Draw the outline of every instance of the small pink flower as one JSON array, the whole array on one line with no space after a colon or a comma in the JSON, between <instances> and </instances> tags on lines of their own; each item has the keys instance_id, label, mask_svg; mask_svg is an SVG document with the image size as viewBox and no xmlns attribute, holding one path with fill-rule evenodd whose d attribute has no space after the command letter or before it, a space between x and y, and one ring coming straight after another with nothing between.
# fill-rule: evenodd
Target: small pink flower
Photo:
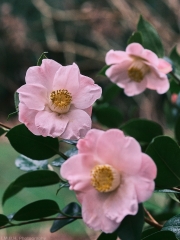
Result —
<instances>
[{"instance_id":1,"label":"small pink flower","mask_svg":"<svg viewBox=\"0 0 180 240\"><path fill-rule=\"evenodd\" d=\"M26 84L19 88L18 90L20 102L19 107L19 118L20 122L24 123L33 134L38 135L55 137L59 137L67 139L77 139L84 136L91 127L91 115L92 105L101 95L101 88L97 85L94 82L91 78L81 75L78 66L75 64L67 66L63 66L55 61L48 59L44 59L41 66L30 67L27 71L26 76Z\"/></svg>"},{"instance_id":2,"label":"small pink flower","mask_svg":"<svg viewBox=\"0 0 180 240\"><path fill-rule=\"evenodd\" d=\"M67 179L70 185L70 189L75 191L78 200L82 205L82 216L84 221L87 225L95 230L101 230L107 233L111 233L115 230L126 215L135 215L138 210L138 203L145 201L151 196L154 189L154 182L153 180L156 176L156 166L150 157L142 152L139 143L131 137L125 137L121 130L113 129L104 132L104 131L92 129L87 134L85 138L79 140L77 145L78 149L78 154L71 157L62 165L60 172L63 178Z\"/></svg>"},{"instance_id":3,"label":"small pink flower","mask_svg":"<svg viewBox=\"0 0 180 240\"><path fill-rule=\"evenodd\" d=\"M147 88L155 90L160 94L166 93L169 88L169 82L166 74L173 70L172 69L171 65L162 58L158 58L156 54L149 50L143 48L140 44L136 43L132 43L127 46L126 51L117 51L111 50L106 54L106 58L105 60L107 65L112 65L107 69L106 74L112 82L116 83L119 87L124 88L124 91L127 96L133 96L141 93Z\"/></svg>"}]
</instances>

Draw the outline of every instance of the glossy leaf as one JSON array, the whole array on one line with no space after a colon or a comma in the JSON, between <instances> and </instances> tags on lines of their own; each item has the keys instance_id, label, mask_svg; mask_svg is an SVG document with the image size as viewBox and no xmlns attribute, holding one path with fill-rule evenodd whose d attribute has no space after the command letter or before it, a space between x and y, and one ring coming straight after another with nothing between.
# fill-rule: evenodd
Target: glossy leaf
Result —
<instances>
[{"instance_id":1,"label":"glossy leaf","mask_svg":"<svg viewBox=\"0 0 180 240\"><path fill-rule=\"evenodd\" d=\"M16 111L20 110L19 109L19 93L15 92L14 95L14 102Z\"/></svg>"},{"instance_id":2,"label":"glossy leaf","mask_svg":"<svg viewBox=\"0 0 180 240\"><path fill-rule=\"evenodd\" d=\"M6 215L0 214L0 227L4 226L9 223L9 219L5 216Z\"/></svg>"},{"instance_id":3,"label":"glossy leaf","mask_svg":"<svg viewBox=\"0 0 180 240\"><path fill-rule=\"evenodd\" d=\"M142 240L177 240L177 238L176 238L174 233L170 231L159 231L159 232L152 234L146 237L141 239Z\"/></svg>"},{"instance_id":4,"label":"glossy leaf","mask_svg":"<svg viewBox=\"0 0 180 240\"><path fill-rule=\"evenodd\" d=\"M78 152L77 148L75 146L73 147L64 153L68 158L72 156L77 154ZM66 160L65 161L62 157L58 157L60 158L55 159L52 163L53 166L57 167L61 167L61 166Z\"/></svg>"},{"instance_id":5,"label":"glossy leaf","mask_svg":"<svg viewBox=\"0 0 180 240\"><path fill-rule=\"evenodd\" d=\"M135 43L139 43L139 44L143 45L143 41L141 32L134 32L130 38L129 38L127 43L128 45L135 42Z\"/></svg>"},{"instance_id":6,"label":"glossy leaf","mask_svg":"<svg viewBox=\"0 0 180 240\"><path fill-rule=\"evenodd\" d=\"M179 77L180 77L180 56L178 52L177 51L176 47L174 47L171 52L169 58L170 56L171 61L172 59L175 74Z\"/></svg>"},{"instance_id":7,"label":"glossy leaf","mask_svg":"<svg viewBox=\"0 0 180 240\"><path fill-rule=\"evenodd\" d=\"M76 146L78 141L76 140L60 139L60 142L63 142L71 145L75 145Z\"/></svg>"},{"instance_id":8,"label":"glossy leaf","mask_svg":"<svg viewBox=\"0 0 180 240\"><path fill-rule=\"evenodd\" d=\"M43 59L47 59L46 55L45 54L49 53L47 52L43 52L38 60L37 65L37 66L41 66L42 62Z\"/></svg>"},{"instance_id":9,"label":"glossy leaf","mask_svg":"<svg viewBox=\"0 0 180 240\"><path fill-rule=\"evenodd\" d=\"M121 240L139 240L141 237L142 230L144 223L144 212L142 204L139 204L139 209L137 214L133 216L134 215L129 215L125 217L123 221L121 223L119 227L116 231L117 231L117 234Z\"/></svg>"},{"instance_id":10,"label":"glossy leaf","mask_svg":"<svg viewBox=\"0 0 180 240\"><path fill-rule=\"evenodd\" d=\"M115 97L123 90L115 84L111 84L106 88L105 89L102 94L103 100L102 98L103 102L107 102L105 103L109 102Z\"/></svg>"},{"instance_id":11,"label":"glossy leaf","mask_svg":"<svg viewBox=\"0 0 180 240\"><path fill-rule=\"evenodd\" d=\"M21 155L15 159L15 163L16 167L17 167L22 170L25 171L33 171L43 169L48 169L48 161L46 160L36 161L38 160L33 160L23 155Z\"/></svg>"},{"instance_id":12,"label":"glossy leaf","mask_svg":"<svg viewBox=\"0 0 180 240\"><path fill-rule=\"evenodd\" d=\"M13 196L23 189L25 187L38 187L52 185L60 182L60 178L59 178L58 174L52 171L46 170L38 170L36 171L28 172L24 174L19 177L13 182L10 184L4 193L2 203L4 204L6 200Z\"/></svg>"},{"instance_id":13,"label":"glossy leaf","mask_svg":"<svg viewBox=\"0 0 180 240\"><path fill-rule=\"evenodd\" d=\"M162 229L162 231L170 231L174 232L175 236L176 234L177 239L180 239L180 214L178 215L177 215L167 221L164 225Z\"/></svg>"},{"instance_id":14,"label":"glossy leaf","mask_svg":"<svg viewBox=\"0 0 180 240\"><path fill-rule=\"evenodd\" d=\"M141 144L146 144L146 145L150 143L154 137L161 135L163 135L163 130L161 126L157 123L149 120L143 119L134 119L129 121L120 127L120 128L125 134L130 136L134 138Z\"/></svg>"},{"instance_id":15,"label":"glossy leaf","mask_svg":"<svg viewBox=\"0 0 180 240\"><path fill-rule=\"evenodd\" d=\"M97 76L98 75L106 76L105 71L106 73L106 70L112 65L106 65L98 72Z\"/></svg>"},{"instance_id":16,"label":"glossy leaf","mask_svg":"<svg viewBox=\"0 0 180 240\"><path fill-rule=\"evenodd\" d=\"M175 133L175 137L179 144L180 144L180 116L179 116L175 124L175 128L174 129Z\"/></svg>"},{"instance_id":17,"label":"glossy leaf","mask_svg":"<svg viewBox=\"0 0 180 240\"><path fill-rule=\"evenodd\" d=\"M94 111L96 117L99 123L108 127L111 128L111 127L118 128L122 122L122 120L123 118L121 113L117 108L104 104L96 107Z\"/></svg>"},{"instance_id":18,"label":"glossy leaf","mask_svg":"<svg viewBox=\"0 0 180 240\"><path fill-rule=\"evenodd\" d=\"M162 43L158 34L155 28L141 16L140 17L137 27L137 30L142 33L143 44L144 48L148 49L152 51L158 55L159 57L163 57L164 55L164 51Z\"/></svg>"},{"instance_id":19,"label":"glossy leaf","mask_svg":"<svg viewBox=\"0 0 180 240\"><path fill-rule=\"evenodd\" d=\"M176 142L174 140L167 136L160 136L158 137L157 137L151 142L146 151L147 154L153 159L157 166L158 171L157 176L155 180L156 186L159 189L169 188L179 186L180 184L180 149Z\"/></svg>"},{"instance_id":20,"label":"glossy leaf","mask_svg":"<svg viewBox=\"0 0 180 240\"><path fill-rule=\"evenodd\" d=\"M117 238L118 237L116 232L112 233L108 233L110 234L102 233L101 234L97 239L98 240L116 240Z\"/></svg>"},{"instance_id":21,"label":"glossy leaf","mask_svg":"<svg viewBox=\"0 0 180 240\"><path fill-rule=\"evenodd\" d=\"M155 192L164 193L173 193L177 194L175 193L180 194L180 192L176 191L177 190L165 189L156 189Z\"/></svg>"},{"instance_id":22,"label":"glossy leaf","mask_svg":"<svg viewBox=\"0 0 180 240\"><path fill-rule=\"evenodd\" d=\"M159 231L158 229L154 228L150 228L142 232L141 238L143 239L144 238L155 233Z\"/></svg>"},{"instance_id":23,"label":"glossy leaf","mask_svg":"<svg viewBox=\"0 0 180 240\"><path fill-rule=\"evenodd\" d=\"M21 124L11 129L6 135L10 142L13 148L18 152L32 159L38 160L42 160L47 159L53 156L58 153L59 147L58 139L49 137L36 136L27 129L25 125Z\"/></svg>"},{"instance_id":24,"label":"glossy leaf","mask_svg":"<svg viewBox=\"0 0 180 240\"><path fill-rule=\"evenodd\" d=\"M24 221L41 218L47 217L58 213L60 210L58 205L55 201L46 199L42 200L36 201L25 206L15 213L12 220L20 221Z\"/></svg>"},{"instance_id":25,"label":"glossy leaf","mask_svg":"<svg viewBox=\"0 0 180 240\"><path fill-rule=\"evenodd\" d=\"M67 215L69 215L73 217L77 217L81 216L81 208L77 203L73 202L69 204L61 211ZM70 218L59 219L61 220L56 220L54 221L52 226L50 230L51 233L55 232L68 224L78 219L74 218L72 218L68 217ZM64 217L64 215L60 214L56 217Z\"/></svg>"}]
</instances>

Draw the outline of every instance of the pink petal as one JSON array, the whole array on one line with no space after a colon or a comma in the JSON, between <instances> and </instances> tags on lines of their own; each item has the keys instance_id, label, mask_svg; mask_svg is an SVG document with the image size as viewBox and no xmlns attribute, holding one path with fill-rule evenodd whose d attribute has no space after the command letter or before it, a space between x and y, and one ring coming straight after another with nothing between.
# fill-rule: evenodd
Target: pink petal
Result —
<instances>
[{"instance_id":1,"label":"pink petal","mask_svg":"<svg viewBox=\"0 0 180 240\"><path fill-rule=\"evenodd\" d=\"M107 217L105 215L103 206L106 199L109 194L102 194L92 188L90 191L86 192L83 196L83 198L79 197L82 199L81 205L82 203L82 216L84 221L89 227L94 229L96 231L100 230L106 233L110 233L115 231L118 227L119 225L120 224L116 222L111 220Z\"/></svg>"},{"instance_id":2,"label":"pink petal","mask_svg":"<svg viewBox=\"0 0 180 240\"><path fill-rule=\"evenodd\" d=\"M166 75L160 72L158 72L158 70L152 67L151 66L151 70L145 77L145 78L147 81L147 88L154 90L156 90L159 94L163 94L163 93L167 92L170 86L169 81Z\"/></svg>"},{"instance_id":3,"label":"pink petal","mask_svg":"<svg viewBox=\"0 0 180 240\"><path fill-rule=\"evenodd\" d=\"M35 135L40 135L40 134L36 126L35 125L35 117L38 112L39 111L28 109L24 103L19 103L19 121L25 124L28 129Z\"/></svg>"},{"instance_id":4,"label":"pink petal","mask_svg":"<svg viewBox=\"0 0 180 240\"><path fill-rule=\"evenodd\" d=\"M90 108L84 109L83 109L91 118L92 112L92 106L88 107Z\"/></svg>"},{"instance_id":5,"label":"pink petal","mask_svg":"<svg viewBox=\"0 0 180 240\"><path fill-rule=\"evenodd\" d=\"M31 67L27 70L26 77L25 77L27 85L28 84L37 84L37 83L41 84L41 85L46 87L46 88L51 90L52 88L53 80L56 73L61 66L60 64L53 60L49 59L44 59L42 62L41 66L37 66Z\"/></svg>"},{"instance_id":6,"label":"pink petal","mask_svg":"<svg viewBox=\"0 0 180 240\"><path fill-rule=\"evenodd\" d=\"M127 59L129 59L129 57L127 53L123 51L119 51L109 50L111 51L107 52L105 59L105 61L107 65L118 64Z\"/></svg>"},{"instance_id":7,"label":"pink petal","mask_svg":"<svg viewBox=\"0 0 180 240\"><path fill-rule=\"evenodd\" d=\"M99 138L104 132L101 130L95 129L91 129L86 135L84 139L80 139L77 144L78 152L81 153L87 153L92 154L94 152L95 148L96 145Z\"/></svg>"},{"instance_id":8,"label":"pink petal","mask_svg":"<svg viewBox=\"0 0 180 240\"><path fill-rule=\"evenodd\" d=\"M30 85L26 84L19 88L17 91L19 94L19 96L20 102L26 103L24 104L30 109L39 110L43 110L47 101L47 90L44 86L37 84Z\"/></svg>"},{"instance_id":9,"label":"pink petal","mask_svg":"<svg viewBox=\"0 0 180 240\"><path fill-rule=\"evenodd\" d=\"M88 131L90 130L91 126L91 119L89 115L84 111L79 109L70 109L68 113L64 114L69 121L67 126L65 130L61 136L61 138L68 139L76 140L85 136Z\"/></svg>"},{"instance_id":10,"label":"pink petal","mask_svg":"<svg viewBox=\"0 0 180 240\"><path fill-rule=\"evenodd\" d=\"M119 86L123 88L125 87L126 83L130 81L128 74L128 69L130 66L132 62L132 58L131 60L127 60L122 62L121 64L117 64L113 65L107 69L106 74L106 76L110 78L111 81L115 83Z\"/></svg>"},{"instance_id":11,"label":"pink petal","mask_svg":"<svg viewBox=\"0 0 180 240\"><path fill-rule=\"evenodd\" d=\"M135 189L133 183L133 181L127 177L124 177L122 184L118 187L118 189L112 192L109 195L105 202L103 206L103 210L104 210L106 216L110 219L119 223L122 221L125 216L130 215L134 215L137 213L138 209L138 203Z\"/></svg>"},{"instance_id":12,"label":"pink petal","mask_svg":"<svg viewBox=\"0 0 180 240\"><path fill-rule=\"evenodd\" d=\"M73 65L65 66L61 66L57 72L54 78L53 85L53 90L57 90L64 89L69 91L72 95L73 96L75 95L79 88L80 74L80 72L78 67L74 62Z\"/></svg>"},{"instance_id":13,"label":"pink petal","mask_svg":"<svg viewBox=\"0 0 180 240\"><path fill-rule=\"evenodd\" d=\"M49 111L42 111L38 112L35 118L35 124L39 131L42 136L59 137L64 132L69 120L64 114L60 115L57 114L57 113Z\"/></svg>"},{"instance_id":14,"label":"pink petal","mask_svg":"<svg viewBox=\"0 0 180 240\"><path fill-rule=\"evenodd\" d=\"M95 157L91 154L79 154L73 156L63 163L60 170L60 173L63 178L68 180L70 185L70 189L76 191L82 192L85 195L89 188L93 188L90 181L91 181L90 178L91 171L93 168L97 163L96 159L93 158Z\"/></svg>"},{"instance_id":15,"label":"pink petal","mask_svg":"<svg viewBox=\"0 0 180 240\"><path fill-rule=\"evenodd\" d=\"M132 43L128 45L126 49L126 53L130 55L141 56L143 54L144 48L138 43Z\"/></svg>"},{"instance_id":16,"label":"pink petal","mask_svg":"<svg viewBox=\"0 0 180 240\"><path fill-rule=\"evenodd\" d=\"M138 172L141 165L142 158L141 157L141 149L139 143L134 139L130 137L125 137L123 132L120 130L114 129L112 129L105 132L99 136L98 140L97 141L96 148L97 156L106 164L112 165L115 169L117 169L121 172L123 172L129 174L134 174Z\"/></svg>"},{"instance_id":17,"label":"pink petal","mask_svg":"<svg viewBox=\"0 0 180 240\"><path fill-rule=\"evenodd\" d=\"M147 80L144 78L141 82L137 83L139 82L132 81L128 82L126 85L125 84L124 91L127 96L133 96L141 93L146 89L147 85Z\"/></svg>"},{"instance_id":18,"label":"pink petal","mask_svg":"<svg viewBox=\"0 0 180 240\"><path fill-rule=\"evenodd\" d=\"M91 106L97 99L101 97L102 91L102 90L98 85L94 84L94 82L91 78L81 75L80 74L79 88L76 93L75 93L73 97L72 104L74 104L75 107L81 109L85 109Z\"/></svg>"},{"instance_id":19,"label":"pink petal","mask_svg":"<svg viewBox=\"0 0 180 240\"><path fill-rule=\"evenodd\" d=\"M167 74L168 73L172 71L172 67L170 63L169 63L163 59L160 58L159 60L158 69L160 71L163 73Z\"/></svg>"},{"instance_id":20,"label":"pink petal","mask_svg":"<svg viewBox=\"0 0 180 240\"><path fill-rule=\"evenodd\" d=\"M144 50L141 56L143 59L147 60L147 62L148 62L154 66L157 66L159 62L159 60L157 56L154 52L150 51L151 50L144 49Z\"/></svg>"},{"instance_id":21,"label":"pink petal","mask_svg":"<svg viewBox=\"0 0 180 240\"><path fill-rule=\"evenodd\" d=\"M138 202L143 202L150 198L154 190L155 185L153 180L154 180L157 174L157 169L155 164L151 158L147 155L143 153L142 154L142 162L141 167L139 171L136 176L131 176L133 177L133 181L135 186L138 200Z\"/></svg>"}]
</instances>

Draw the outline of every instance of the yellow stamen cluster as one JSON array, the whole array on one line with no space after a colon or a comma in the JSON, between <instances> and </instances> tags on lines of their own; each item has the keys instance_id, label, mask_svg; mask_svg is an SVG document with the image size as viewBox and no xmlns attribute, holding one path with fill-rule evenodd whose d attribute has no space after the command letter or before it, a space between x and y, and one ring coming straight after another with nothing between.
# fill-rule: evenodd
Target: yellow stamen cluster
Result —
<instances>
[{"instance_id":1,"label":"yellow stamen cluster","mask_svg":"<svg viewBox=\"0 0 180 240\"><path fill-rule=\"evenodd\" d=\"M104 165L98 165L93 168L91 172L91 183L92 185L97 191L102 192L108 192L112 191L119 186L120 182L120 174L113 168L110 165L106 164Z\"/></svg>"},{"instance_id":2,"label":"yellow stamen cluster","mask_svg":"<svg viewBox=\"0 0 180 240\"><path fill-rule=\"evenodd\" d=\"M51 110L59 113L64 113L68 111L69 110L72 99L71 92L70 94L67 90L63 89L61 90L52 91L50 95L50 99L51 103L50 106Z\"/></svg>"},{"instance_id":3,"label":"yellow stamen cluster","mask_svg":"<svg viewBox=\"0 0 180 240\"><path fill-rule=\"evenodd\" d=\"M134 81L139 83L140 82L141 82L146 74L149 70L149 68L145 63L143 59L139 58L133 58L133 61L131 65L128 70L128 75L130 79Z\"/></svg>"}]
</instances>

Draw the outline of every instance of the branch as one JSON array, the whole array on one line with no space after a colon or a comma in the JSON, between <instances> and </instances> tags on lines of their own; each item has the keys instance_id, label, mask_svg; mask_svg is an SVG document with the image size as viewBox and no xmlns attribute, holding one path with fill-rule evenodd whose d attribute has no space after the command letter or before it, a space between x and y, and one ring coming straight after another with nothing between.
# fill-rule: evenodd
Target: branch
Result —
<instances>
[{"instance_id":1,"label":"branch","mask_svg":"<svg viewBox=\"0 0 180 240\"><path fill-rule=\"evenodd\" d=\"M149 218L146 217L144 218L145 222L146 222L150 225L155 227L160 230L161 230L163 226L157 222L146 208L144 208L145 213L146 213Z\"/></svg>"},{"instance_id":2,"label":"branch","mask_svg":"<svg viewBox=\"0 0 180 240\"><path fill-rule=\"evenodd\" d=\"M11 128L8 126L0 122L0 126L2 126L2 127L10 130Z\"/></svg>"},{"instance_id":3,"label":"branch","mask_svg":"<svg viewBox=\"0 0 180 240\"><path fill-rule=\"evenodd\" d=\"M52 218L43 218L36 220L34 220L23 222L17 224L13 224L9 223L12 225L9 225L1 226L0 229L10 228L11 227L15 227L19 226L26 225L33 223L43 222L57 220L72 219L76 219L74 220L78 219L82 219L82 217L80 216L76 216L68 217L62 216L64 217Z\"/></svg>"}]
</instances>

